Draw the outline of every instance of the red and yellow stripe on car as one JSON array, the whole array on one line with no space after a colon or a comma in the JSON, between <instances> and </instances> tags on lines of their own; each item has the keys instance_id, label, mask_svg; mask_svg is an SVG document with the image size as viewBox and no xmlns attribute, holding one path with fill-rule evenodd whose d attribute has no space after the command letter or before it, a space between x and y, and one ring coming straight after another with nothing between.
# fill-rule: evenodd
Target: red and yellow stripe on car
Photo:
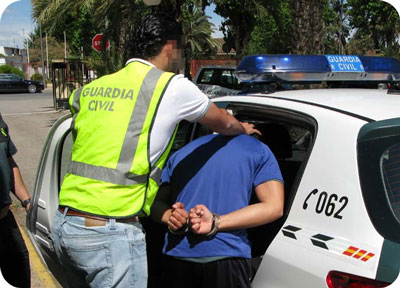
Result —
<instances>
[{"instance_id":1,"label":"red and yellow stripe on car","mask_svg":"<svg viewBox=\"0 0 400 288\"><path fill-rule=\"evenodd\" d=\"M344 255L352 257L356 259L359 259L365 262L367 261L375 255L374 253L368 253L368 251L361 249L358 248L353 246L349 246L343 253Z\"/></svg>"}]
</instances>

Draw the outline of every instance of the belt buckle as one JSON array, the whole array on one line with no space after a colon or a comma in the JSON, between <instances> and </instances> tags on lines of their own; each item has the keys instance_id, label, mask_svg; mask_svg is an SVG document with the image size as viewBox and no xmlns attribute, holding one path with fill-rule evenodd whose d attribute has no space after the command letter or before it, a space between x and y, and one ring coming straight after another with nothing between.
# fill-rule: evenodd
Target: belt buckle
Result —
<instances>
[{"instance_id":1,"label":"belt buckle","mask_svg":"<svg viewBox=\"0 0 400 288\"><path fill-rule=\"evenodd\" d=\"M96 219L90 218L85 217L85 227L91 227L106 226L107 221L105 220Z\"/></svg>"}]
</instances>

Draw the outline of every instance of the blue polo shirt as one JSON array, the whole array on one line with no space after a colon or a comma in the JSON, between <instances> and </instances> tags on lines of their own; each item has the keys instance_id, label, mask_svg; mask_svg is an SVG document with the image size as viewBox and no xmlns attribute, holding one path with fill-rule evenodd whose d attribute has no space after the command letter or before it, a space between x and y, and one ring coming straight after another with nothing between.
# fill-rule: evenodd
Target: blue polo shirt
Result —
<instances>
[{"instance_id":1,"label":"blue polo shirt","mask_svg":"<svg viewBox=\"0 0 400 288\"><path fill-rule=\"evenodd\" d=\"M211 212L223 215L242 208L248 206L254 188L258 185L271 180L277 180L283 182L282 176L277 162L273 154L267 146L253 137L242 134L235 137L228 137L214 134L205 136L191 142L170 157L163 171L161 179L163 184L169 184L172 192L171 203L182 202L187 212L197 204L205 204ZM247 229L219 232L211 238L190 233L183 236L168 233L165 238L163 252L170 256L186 258L223 257L236 257L251 258L251 248L247 236Z\"/></svg>"},{"instance_id":2,"label":"blue polo shirt","mask_svg":"<svg viewBox=\"0 0 400 288\"><path fill-rule=\"evenodd\" d=\"M0 114L0 209L12 203L10 196L10 191L13 190L13 177L8 160L8 158L15 154L17 151L13 143L10 138L7 125Z\"/></svg>"}]
</instances>

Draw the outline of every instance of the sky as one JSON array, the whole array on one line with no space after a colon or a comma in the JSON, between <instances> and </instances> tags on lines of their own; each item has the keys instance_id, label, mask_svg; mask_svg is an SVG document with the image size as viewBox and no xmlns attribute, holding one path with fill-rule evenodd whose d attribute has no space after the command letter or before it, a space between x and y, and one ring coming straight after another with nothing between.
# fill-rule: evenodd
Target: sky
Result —
<instances>
[{"instance_id":1,"label":"sky","mask_svg":"<svg viewBox=\"0 0 400 288\"><path fill-rule=\"evenodd\" d=\"M32 8L30 0L20 0L14 3L13 3L6 8L0 20L0 46L24 48L24 40L35 28L36 24L31 21ZM206 14L211 17L210 21L215 24L215 31L212 37L222 38L223 36L222 32L218 29L223 18L222 18L214 13L215 6L213 5L206 8ZM0 0L1 2L7 0Z\"/></svg>"},{"instance_id":2,"label":"sky","mask_svg":"<svg viewBox=\"0 0 400 288\"><path fill-rule=\"evenodd\" d=\"M4 11L2 16L0 20L0 46L5 46L12 47L16 46L19 48L24 48L24 43L23 39L34 29L34 24L32 24L31 17L32 10L30 0L20 0L14 3L13 3L7 7ZM7 1L5 0L0 0L0 2Z\"/></svg>"},{"instance_id":3,"label":"sky","mask_svg":"<svg viewBox=\"0 0 400 288\"><path fill-rule=\"evenodd\" d=\"M11 4L5 9L0 19L0 46L16 47L20 48L24 48L24 40L30 32L32 32L35 27L35 23L32 23L31 17L32 9L30 0L17 0L17 2ZM211 17L211 22L215 24L216 28L213 36L218 38L223 37L222 33L219 29L220 24L223 19L214 13L215 6L211 5L206 8L206 14ZM390 3L396 8L399 13L400 10L400 0L383 0L386 2ZM11 0L0 0L0 8L5 1L11 2Z\"/></svg>"}]
</instances>

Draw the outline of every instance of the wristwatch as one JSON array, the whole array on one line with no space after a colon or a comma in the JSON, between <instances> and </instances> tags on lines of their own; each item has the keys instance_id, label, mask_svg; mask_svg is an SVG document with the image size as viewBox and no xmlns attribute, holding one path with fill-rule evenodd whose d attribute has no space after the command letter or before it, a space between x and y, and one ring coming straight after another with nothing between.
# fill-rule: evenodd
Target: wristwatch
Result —
<instances>
[{"instance_id":1,"label":"wristwatch","mask_svg":"<svg viewBox=\"0 0 400 288\"><path fill-rule=\"evenodd\" d=\"M21 204L25 209L26 207L30 202L31 204L31 198L29 198L23 201L21 201Z\"/></svg>"}]
</instances>

